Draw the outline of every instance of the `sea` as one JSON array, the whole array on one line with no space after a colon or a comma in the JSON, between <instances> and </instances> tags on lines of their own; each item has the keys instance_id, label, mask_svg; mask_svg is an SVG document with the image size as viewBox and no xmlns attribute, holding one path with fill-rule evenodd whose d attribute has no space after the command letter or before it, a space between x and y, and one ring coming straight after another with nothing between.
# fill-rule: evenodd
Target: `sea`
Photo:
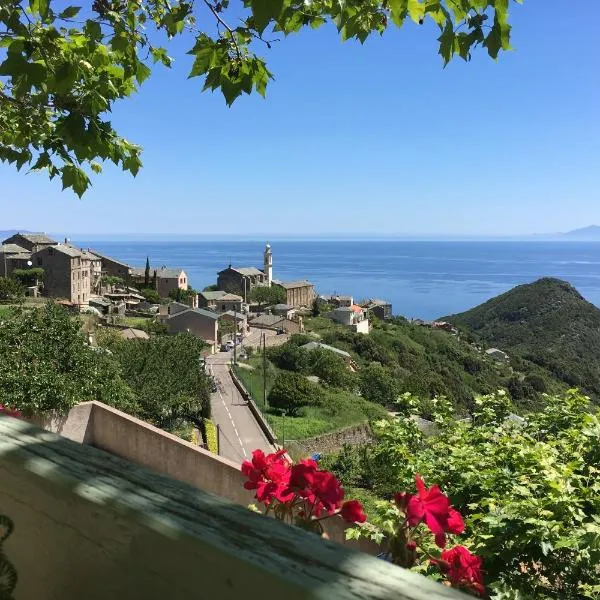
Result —
<instances>
[{"instance_id":1,"label":"sea","mask_svg":"<svg viewBox=\"0 0 600 600\"><path fill-rule=\"evenodd\" d=\"M310 279L319 293L352 295L356 301L367 298L380 298L391 302L394 314L412 318L433 319L467 310L520 284L532 282L541 277L555 277L568 281L589 301L600 307L600 242L482 241L309 241L272 241L274 278L285 280ZM265 242L236 240L197 241L100 241L73 239L78 246L91 248L135 266L143 267L148 256L152 267L181 267L186 271L192 287L200 289L216 282L217 272L231 264L239 267L252 266L262 268Z\"/></svg>"}]
</instances>

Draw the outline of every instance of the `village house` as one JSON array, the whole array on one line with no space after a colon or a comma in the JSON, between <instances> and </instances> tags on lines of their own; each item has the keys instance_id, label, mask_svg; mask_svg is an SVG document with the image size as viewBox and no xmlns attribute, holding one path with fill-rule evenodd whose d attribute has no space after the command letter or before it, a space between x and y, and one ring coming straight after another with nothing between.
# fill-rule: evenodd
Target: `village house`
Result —
<instances>
[{"instance_id":1,"label":"village house","mask_svg":"<svg viewBox=\"0 0 600 600\"><path fill-rule=\"evenodd\" d=\"M232 311L242 312L243 308L243 298L239 295L226 292L221 290L215 291L198 292L198 298L199 306L205 308L221 313Z\"/></svg>"},{"instance_id":2,"label":"village house","mask_svg":"<svg viewBox=\"0 0 600 600\"><path fill-rule=\"evenodd\" d=\"M289 305L295 308L302 307L307 307L311 306L315 297L314 287L313 284L306 280L289 282L285 282L277 280L273 280L273 284L280 287L285 290L286 296L286 300L285 304Z\"/></svg>"},{"instance_id":3,"label":"village house","mask_svg":"<svg viewBox=\"0 0 600 600\"><path fill-rule=\"evenodd\" d=\"M353 306L336 308L328 314L328 317L334 321L350 328L357 333L369 334L369 322L362 308L357 305L351 305Z\"/></svg>"},{"instance_id":4,"label":"village house","mask_svg":"<svg viewBox=\"0 0 600 600\"><path fill-rule=\"evenodd\" d=\"M163 266L159 269L154 271L156 282L156 288L158 293L161 298L168 298L171 291L179 289L184 291L188 290L188 280L186 272L182 269L176 268L168 268Z\"/></svg>"},{"instance_id":5,"label":"village house","mask_svg":"<svg viewBox=\"0 0 600 600\"><path fill-rule=\"evenodd\" d=\"M0 245L0 273L5 277L10 276L15 269L25 269L30 268L31 257L32 257L31 253L24 248L13 243Z\"/></svg>"},{"instance_id":6,"label":"village house","mask_svg":"<svg viewBox=\"0 0 600 600\"><path fill-rule=\"evenodd\" d=\"M14 244L24 249L28 252L34 253L47 247L57 245L57 242L44 233L17 233L3 241L3 245Z\"/></svg>"},{"instance_id":7,"label":"village house","mask_svg":"<svg viewBox=\"0 0 600 600\"><path fill-rule=\"evenodd\" d=\"M254 267L232 267L230 264L229 267L219 272L217 280L217 287L221 290L234 294L242 296L245 303L248 299L248 295L253 287L260 285L266 285L266 277L265 273Z\"/></svg>"},{"instance_id":8,"label":"village house","mask_svg":"<svg viewBox=\"0 0 600 600\"><path fill-rule=\"evenodd\" d=\"M88 305L91 291L90 286L90 262L81 251L69 245L58 244L47 246L31 255L35 266L44 269L44 296L66 299L81 308Z\"/></svg>"},{"instance_id":9,"label":"village house","mask_svg":"<svg viewBox=\"0 0 600 600\"><path fill-rule=\"evenodd\" d=\"M132 269L129 265L125 263L102 254L94 250L88 249L87 251L93 254L101 260L101 271L103 276L119 277L126 282L130 279Z\"/></svg>"},{"instance_id":10,"label":"village house","mask_svg":"<svg viewBox=\"0 0 600 600\"><path fill-rule=\"evenodd\" d=\"M238 312L230 311L219 314L220 327L225 331L233 332L234 330L238 333L244 335L248 332L249 328L248 329L247 315ZM224 335L221 335L221 342L223 342ZM231 339L231 335L228 335L229 339Z\"/></svg>"},{"instance_id":11,"label":"village house","mask_svg":"<svg viewBox=\"0 0 600 600\"><path fill-rule=\"evenodd\" d=\"M364 309L371 312L373 315L382 320L386 320L392 318L392 304L384 300L378 299L369 299L360 303L360 306Z\"/></svg>"},{"instance_id":12,"label":"village house","mask_svg":"<svg viewBox=\"0 0 600 600\"><path fill-rule=\"evenodd\" d=\"M280 331L291 334L304 332L303 322L301 318L297 320L291 320L278 315L263 314L251 320L248 324L251 327Z\"/></svg>"},{"instance_id":13,"label":"village house","mask_svg":"<svg viewBox=\"0 0 600 600\"><path fill-rule=\"evenodd\" d=\"M171 302L167 308L167 314L160 319L167 325L168 334L189 333L198 337L208 344L212 353L216 352L218 337L218 328L219 314L212 311L200 308L191 308L190 306L177 302Z\"/></svg>"}]
</instances>

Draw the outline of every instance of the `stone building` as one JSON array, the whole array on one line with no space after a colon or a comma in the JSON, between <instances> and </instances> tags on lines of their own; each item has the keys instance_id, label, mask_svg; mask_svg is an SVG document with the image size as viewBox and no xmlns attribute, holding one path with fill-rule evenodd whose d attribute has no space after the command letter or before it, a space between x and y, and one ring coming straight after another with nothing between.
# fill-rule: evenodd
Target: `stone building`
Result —
<instances>
[{"instance_id":1,"label":"stone building","mask_svg":"<svg viewBox=\"0 0 600 600\"><path fill-rule=\"evenodd\" d=\"M29 252L36 252L44 248L57 245L57 242L44 233L17 233L3 241L3 245L11 244L15 244Z\"/></svg>"},{"instance_id":2,"label":"stone building","mask_svg":"<svg viewBox=\"0 0 600 600\"><path fill-rule=\"evenodd\" d=\"M311 306L316 296L313 284L306 280L289 282L285 282L277 280L273 280L273 284L280 287L285 290L286 296L286 304L294 308Z\"/></svg>"},{"instance_id":3,"label":"stone building","mask_svg":"<svg viewBox=\"0 0 600 600\"><path fill-rule=\"evenodd\" d=\"M0 246L0 275L6 277L10 276L15 269L26 269L30 267L29 262L31 262L31 253L24 248L14 243L8 243Z\"/></svg>"},{"instance_id":4,"label":"stone building","mask_svg":"<svg viewBox=\"0 0 600 600\"><path fill-rule=\"evenodd\" d=\"M169 334L184 333L189 333L198 337L209 345L212 353L216 352L218 336L218 327L219 315L212 311L199 308L191 308L183 303L173 302L168 305L168 313L163 320L166 323Z\"/></svg>"},{"instance_id":5,"label":"stone building","mask_svg":"<svg viewBox=\"0 0 600 600\"><path fill-rule=\"evenodd\" d=\"M309 281L302 281L285 282L273 278L273 256L271 246L267 242L263 255L263 270L253 267L234 267L230 264L228 268L218 272L217 289L242 296L246 303L250 292L254 287L278 285L286 291L286 303L293 307L310 306L315 297L314 287Z\"/></svg>"},{"instance_id":6,"label":"stone building","mask_svg":"<svg viewBox=\"0 0 600 600\"><path fill-rule=\"evenodd\" d=\"M232 267L230 264L229 267L218 273L217 284L218 289L223 291L241 296L246 303L248 299L248 295L253 287L267 284L267 278L264 272L254 267Z\"/></svg>"},{"instance_id":7,"label":"stone building","mask_svg":"<svg viewBox=\"0 0 600 600\"><path fill-rule=\"evenodd\" d=\"M199 304L200 307L207 308L222 313L229 311L236 311L241 314L243 307L243 300L242 296L241 296L220 290L216 291L211 291L201 292L198 294Z\"/></svg>"},{"instance_id":8,"label":"stone building","mask_svg":"<svg viewBox=\"0 0 600 600\"><path fill-rule=\"evenodd\" d=\"M69 245L57 244L53 246L48 246L32 254L34 267L40 267L44 269L44 295L56 298L63 298L80 307L87 306L89 302L91 277L90 268L90 261L85 256L83 252Z\"/></svg>"},{"instance_id":9,"label":"stone building","mask_svg":"<svg viewBox=\"0 0 600 600\"><path fill-rule=\"evenodd\" d=\"M168 298L171 291L179 289L186 291L188 288L188 278L186 272L182 269L173 269L165 267L161 267L160 269L154 271L156 282L156 288L158 293L161 298Z\"/></svg>"}]
</instances>

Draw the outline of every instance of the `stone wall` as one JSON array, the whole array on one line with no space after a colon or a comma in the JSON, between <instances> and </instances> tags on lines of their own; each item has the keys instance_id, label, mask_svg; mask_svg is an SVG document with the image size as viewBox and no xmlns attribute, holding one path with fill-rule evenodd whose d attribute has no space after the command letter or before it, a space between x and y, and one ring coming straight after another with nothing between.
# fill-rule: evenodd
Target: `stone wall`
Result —
<instances>
[{"instance_id":1,"label":"stone wall","mask_svg":"<svg viewBox=\"0 0 600 600\"><path fill-rule=\"evenodd\" d=\"M365 423L356 426L352 426L338 431L302 440L297 440L289 441L288 445L294 454L300 454L306 457L315 453L322 454L327 454L341 450L344 445L360 445L373 442L374 438L369 424Z\"/></svg>"}]
</instances>

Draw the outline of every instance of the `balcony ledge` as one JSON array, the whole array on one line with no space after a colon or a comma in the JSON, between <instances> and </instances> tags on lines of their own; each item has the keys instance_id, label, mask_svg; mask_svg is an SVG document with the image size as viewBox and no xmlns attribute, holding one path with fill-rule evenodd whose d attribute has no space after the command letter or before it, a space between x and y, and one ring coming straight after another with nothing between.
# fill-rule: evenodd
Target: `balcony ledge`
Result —
<instances>
[{"instance_id":1,"label":"balcony ledge","mask_svg":"<svg viewBox=\"0 0 600 600\"><path fill-rule=\"evenodd\" d=\"M16 529L5 544L5 553L19 571L16 599L87 600L114 598L157 600L188 598L286 600L315 599L332 600L436 600L465 598L462 594L420 576L287 525L252 513L243 507L182 482L174 480L93 447L75 443L22 421L0 415L0 511L13 519Z\"/></svg>"}]
</instances>

